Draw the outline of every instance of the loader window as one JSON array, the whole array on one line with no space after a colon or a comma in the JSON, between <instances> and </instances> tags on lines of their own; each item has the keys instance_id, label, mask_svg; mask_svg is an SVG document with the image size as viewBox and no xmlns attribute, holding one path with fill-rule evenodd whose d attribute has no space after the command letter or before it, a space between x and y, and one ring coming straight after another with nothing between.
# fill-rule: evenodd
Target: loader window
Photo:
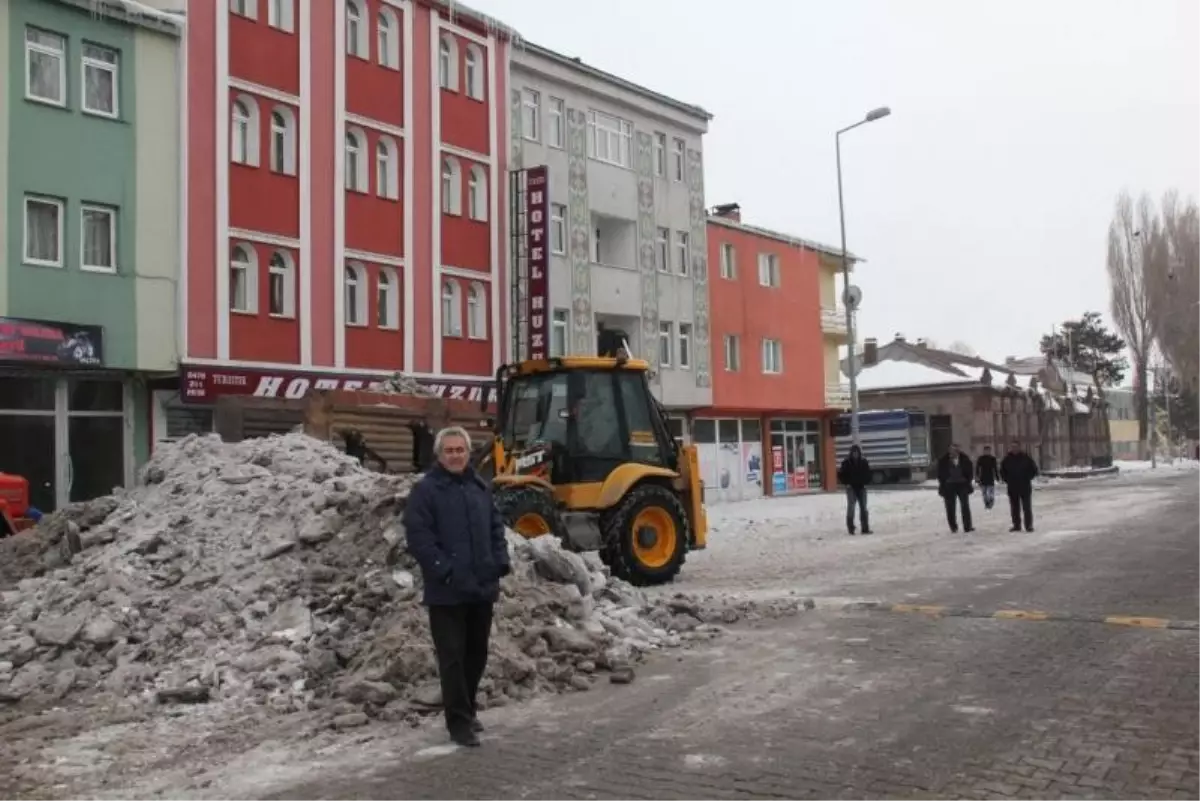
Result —
<instances>
[{"instance_id":1,"label":"loader window","mask_svg":"<svg viewBox=\"0 0 1200 801\"><path fill-rule=\"evenodd\" d=\"M651 409L652 400L645 385L644 377L641 373L623 372L617 374L617 380L620 387L622 404L624 409L629 440L631 461L658 466L663 465L663 450L660 444L658 431L655 425L655 411Z\"/></svg>"},{"instance_id":2,"label":"loader window","mask_svg":"<svg viewBox=\"0 0 1200 801\"><path fill-rule=\"evenodd\" d=\"M506 449L520 451L534 441L551 442L565 447L567 442L567 374L548 373L512 380L509 390Z\"/></svg>"}]
</instances>

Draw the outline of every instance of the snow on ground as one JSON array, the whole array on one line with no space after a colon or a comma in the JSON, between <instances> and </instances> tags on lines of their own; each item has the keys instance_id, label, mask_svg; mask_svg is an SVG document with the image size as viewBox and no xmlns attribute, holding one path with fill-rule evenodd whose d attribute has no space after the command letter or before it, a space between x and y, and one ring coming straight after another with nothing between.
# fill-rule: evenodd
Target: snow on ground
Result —
<instances>
[{"instance_id":1,"label":"snow on ground","mask_svg":"<svg viewBox=\"0 0 1200 801\"><path fill-rule=\"evenodd\" d=\"M1200 470L1200 461L1189 459L1177 459L1170 461L1160 459L1155 467L1149 460L1139 461L1116 460L1114 463L1122 473L1139 473L1145 471L1155 470L1165 472L1184 472Z\"/></svg>"}]
</instances>

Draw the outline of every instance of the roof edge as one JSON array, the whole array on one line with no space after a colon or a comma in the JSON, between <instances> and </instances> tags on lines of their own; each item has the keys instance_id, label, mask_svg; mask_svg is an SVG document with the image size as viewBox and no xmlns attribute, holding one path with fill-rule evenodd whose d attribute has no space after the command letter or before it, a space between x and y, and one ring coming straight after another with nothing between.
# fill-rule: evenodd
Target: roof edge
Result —
<instances>
[{"instance_id":1,"label":"roof edge","mask_svg":"<svg viewBox=\"0 0 1200 801\"><path fill-rule=\"evenodd\" d=\"M112 20L148 30L175 36L181 35L186 23L185 15L160 10L135 0L57 0L61 4L73 7L91 14L96 17Z\"/></svg>"},{"instance_id":2,"label":"roof edge","mask_svg":"<svg viewBox=\"0 0 1200 801\"><path fill-rule=\"evenodd\" d=\"M708 222L729 228L765 237L791 245L838 257L842 255L841 248L828 245L787 234L709 214L707 218ZM854 263L867 263L866 259L847 251L847 259Z\"/></svg>"}]
</instances>

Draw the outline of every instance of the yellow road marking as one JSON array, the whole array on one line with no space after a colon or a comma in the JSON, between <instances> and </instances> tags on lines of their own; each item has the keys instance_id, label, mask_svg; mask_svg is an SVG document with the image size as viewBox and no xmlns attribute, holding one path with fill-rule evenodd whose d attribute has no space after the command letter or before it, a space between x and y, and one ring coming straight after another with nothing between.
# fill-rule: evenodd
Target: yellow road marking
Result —
<instances>
[{"instance_id":1,"label":"yellow road marking","mask_svg":"<svg viewBox=\"0 0 1200 801\"><path fill-rule=\"evenodd\" d=\"M1162 618L1127 616L1110 616L1103 619L1106 624L1153 628L1166 628L1170 621Z\"/></svg>"},{"instance_id":2,"label":"yellow road marking","mask_svg":"<svg viewBox=\"0 0 1200 801\"><path fill-rule=\"evenodd\" d=\"M933 615L941 615L945 610L946 606L926 605L894 604L890 607L892 612L909 612Z\"/></svg>"},{"instance_id":3,"label":"yellow road marking","mask_svg":"<svg viewBox=\"0 0 1200 801\"><path fill-rule=\"evenodd\" d=\"M1050 617L1049 613L1045 612L1026 610L999 610L993 613L992 617L996 619L1006 619L1023 620L1042 621L1046 620Z\"/></svg>"}]
</instances>

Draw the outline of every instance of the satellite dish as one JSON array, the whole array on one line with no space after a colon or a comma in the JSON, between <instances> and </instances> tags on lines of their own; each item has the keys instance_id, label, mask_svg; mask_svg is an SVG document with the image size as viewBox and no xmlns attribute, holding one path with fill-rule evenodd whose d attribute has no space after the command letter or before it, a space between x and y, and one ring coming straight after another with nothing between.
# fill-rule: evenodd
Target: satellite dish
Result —
<instances>
[{"instance_id":1,"label":"satellite dish","mask_svg":"<svg viewBox=\"0 0 1200 801\"><path fill-rule=\"evenodd\" d=\"M851 310L855 310L860 306L862 299L862 290L857 286L851 285L844 291L843 300L846 306Z\"/></svg>"}]
</instances>

